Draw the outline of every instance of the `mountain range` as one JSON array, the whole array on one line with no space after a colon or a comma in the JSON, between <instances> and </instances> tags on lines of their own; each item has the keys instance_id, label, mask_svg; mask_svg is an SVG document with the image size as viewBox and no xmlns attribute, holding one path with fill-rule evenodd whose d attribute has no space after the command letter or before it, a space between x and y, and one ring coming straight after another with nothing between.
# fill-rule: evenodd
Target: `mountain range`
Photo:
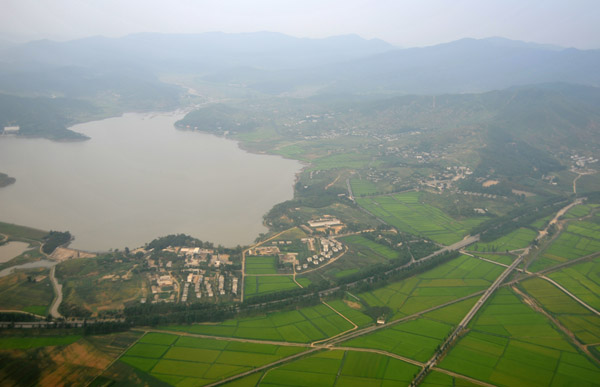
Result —
<instances>
[{"instance_id":1,"label":"mountain range","mask_svg":"<svg viewBox=\"0 0 600 387\"><path fill-rule=\"evenodd\" d=\"M59 80L64 83L97 80L108 88L115 88L107 78L126 78L151 83L166 74L196 74L208 82L241 85L248 88L270 94L284 93L309 85L323 93L381 93L426 94L481 92L519 85L552 82L578 83L596 86L600 85L600 50L582 50L515 41L502 38L467 39L421 48L398 48L378 39L367 40L354 35L340 36L321 39L297 38L277 33L259 32L240 34L210 33L192 35L144 33L117 38L94 37L64 42L36 41L0 50L0 91L11 92L26 90L36 92L30 80L35 79L40 86L38 92L74 96L75 91L57 84Z\"/></svg>"}]
</instances>

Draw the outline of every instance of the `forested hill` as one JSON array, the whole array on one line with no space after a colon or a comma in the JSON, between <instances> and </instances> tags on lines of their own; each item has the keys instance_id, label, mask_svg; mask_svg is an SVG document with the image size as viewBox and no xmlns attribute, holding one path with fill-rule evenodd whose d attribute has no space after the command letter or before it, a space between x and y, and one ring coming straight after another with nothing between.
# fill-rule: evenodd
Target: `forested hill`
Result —
<instances>
[{"instance_id":1,"label":"forested hill","mask_svg":"<svg viewBox=\"0 0 600 387\"><path fill-rule=\"evenodd\" d=\"M557 83L518 87L480 94L468 94L433 96L411 96L399 97L363 105L359 108L366 121L368 116L375 120L387 119L389 131L396 131L405 127L415 130L432 131L431 144L476 140L480 156L480 169L486 171L492 169L503 175L514 176L531 173L542 174L562 168L556 157L576 149L591 151L600 147L600 88L587 86Z\"/></svg>"},{"instance_id":2,"label":"forested hill","mask_svg":"<svg viewBox=\"0 0 600 387\"><path fill-rule=\"evenodd\" d=\"M428 94L482 92L520 85L550 82L566 82L600 86L600 50L579 50L515 41L501 38L467 39L427 47L399 49L378 39L367 40L354 35L340 36L321 39L302 39L276 33L261 32L240 34L213 33L195 34L138 34L117 38L94 37L65 42L37 41L0 50L0 71L12 77L0 77L0 90L27 85L26 78L20 76L55 75L54 80L68 80L79 73L87 75L80 80L91 78L107 82L116 78L141 88L144 80L156 86L156 77L167 74L193 74L208 81L277 94L311 87L319 93L381 93ZM87 88L96 84L84 83Z\"/></svg>"},{"instance_id":3,"label":"forested hill","mask_svg":"<svg viewBox=\"0 0 600 387\"><path fill-rule=\"evenodd\" d=\"M48 98L44 97L26 98L3 94L0 94L0 126L18 125L20 127L19 134L24 136L35 137L44 137L56 140L83 140L88 137L72 131L66 128L86 117L99 114L98 109L86 101L64 98Z\"/></svg>"},{"instance_id":4,"label":"forested hill","mask_svg":"<svg viewBox=\"0 0 600 387\"><path fill-rule=\"evenodd\" d=\"M466 39L424 48L399 49L377 39L369 40L350 35L323 39L301 39L279 34L263 32L247 34L208 33L195 35L139 34L118 38L95 37L65 42L37 41L0 50L0 92L11 96L4 96L0 114L0 124L16 124L24 128L20 134L60 139L77 137L65 128L69 123L120 114L126 111L172 110L187 104L206 101L207 96L237 97L245 95L266 99L276 96L298 95L320 98L325 104L333 99L362 100L356 111L369 115L369 108L388 115L389 127L396 130L414 126L448 126L482 124L535 147L586 144L590 141L589 131L597 126L597 89L553 84L557 82L577 83L590 86L600 86L600 51L567 49L501 39ZM183 88L165 82L182 77L201 89L201 93L190 97ZM216 112L213 118L225 125L232 119L227 112ZM539 85L493 92L526 83ZM247 124L248 130L255 125L255 119ZM388 104L393 105L393 111L385 110ZM389 95L405 95L390 100Z\"/></svg>"}]
</instances>

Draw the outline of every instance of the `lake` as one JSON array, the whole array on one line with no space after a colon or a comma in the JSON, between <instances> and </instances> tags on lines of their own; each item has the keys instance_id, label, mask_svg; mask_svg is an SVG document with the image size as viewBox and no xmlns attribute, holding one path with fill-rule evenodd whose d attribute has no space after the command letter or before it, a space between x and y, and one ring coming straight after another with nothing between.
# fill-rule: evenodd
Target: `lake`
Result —
<instances>
[{"instance_id":1,"label":"lake","mask_svg":"<svg viewBox=\"0 0 600 387\"><path fill-rule=\"evenodd\" d=\"M20 242L16 241L12 241L0 246L0 263L4 263L20 255L27 250L30 249L29 243Z\"/></svg>"},{"instance_id":2,"label":"lake","mask_svg":"<svg viewBox=\"0 0 600 387\"><path fill-rule=\"evenodd\" d=\"M292 198L295 176L302 168L301 163L276 156L251 154L240 149L234 141L199 132L178 131L173 126L183 113L153 114L133 114L76 125L72 130L86 134L91 140L80 142L54 142L43 139L28 139L13 137L0 137L0 171L16 178L16 183L0 190L0 221L14 223L49 230L69 231L76 237L71 247L95 251L105 251L111 248L138 247L156 237L174 233L185 233L206 241L231 246L250 243L266 229L262 224L262 216L276 204Z\"/></svg>"},{"instance_id":3,"label":"lake","mask_svg":"<svg viewBox=\"0 0 600 387\"><path fill-rule=\"evenodd\" d=\"M31 262L23 264L11 266L7 268L0 271L0 278L7 276L13 273L18 270L22 270L38 268L50 268L58 264L58 261L42 260L38 260L40 261Z\"/></svg>"}]
</instances>

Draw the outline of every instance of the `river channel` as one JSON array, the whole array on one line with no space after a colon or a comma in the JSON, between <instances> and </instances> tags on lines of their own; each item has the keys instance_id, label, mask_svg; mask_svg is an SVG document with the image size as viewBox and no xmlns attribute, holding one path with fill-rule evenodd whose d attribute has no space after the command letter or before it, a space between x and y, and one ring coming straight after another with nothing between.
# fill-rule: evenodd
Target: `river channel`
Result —
<instances>
[{"instance_id":1,"label":"river channel","mask_svg":"<svg viewBox=\"0 0 600 387\"><path fill-rule=\"evenodd\" d=\"M204 133L180 131L173 126L183 113L155 114L130 113L119 117L77 125L72 130L86 134L91 140L80 142L53 142L48 140L0 137L0 170L17 179L15 184L0 189L0 221L20 224L47 230L68 230L76 237L71 247L94 251L105 251L111 248L138 247L156 237L173 233L187 233L200 239L228 246L251 243L265 228L262 224L262 217L273 205L292 198L295 175L302 167L300 163L277 156L251 154L239 148L236 142Z\"/></svg>"}]
</instances>

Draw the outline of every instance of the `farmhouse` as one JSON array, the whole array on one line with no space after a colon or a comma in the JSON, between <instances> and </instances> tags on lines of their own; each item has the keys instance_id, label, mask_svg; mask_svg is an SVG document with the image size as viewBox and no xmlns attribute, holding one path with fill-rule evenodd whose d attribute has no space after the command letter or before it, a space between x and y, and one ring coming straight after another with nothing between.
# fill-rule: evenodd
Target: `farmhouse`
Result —
<instances>
[{"instance_id":1,"label":"farmhouse","mask_svg":"<svg viewBox=\"0 0 600 387\"><path fill-rule=\"evenodd\" d=\"M257 247L254 249L249 249L248 252L249 255L259 255L257 256L274 255L280 253L280 249L278 247L274 246L260 246L262 247Z\"/></svg>"},{"instance_id":2,"label":"farmhouse","mask_svg":"<svg viewBox=\"0 0 600 387\"><path fill-rule=\"evenodd\" d=\"M326 217L311 221L308 222L308 223L310 227L315 228L330 227L334 226L341 225L341 223L338 219L334 218L329 218Z\"/></svg>"},{"instance_id":3,"label":"farmhouse","mask_svg":"<svg viewBox=\"0 0 600 387\"><path fill-rule=\"evenodd\" d=\"M20 128L19 126L5 126L3 132L5 134L16 134L19 132Z\"/></svg>"},{"instance_id":4,"label":"farmhouse","mask_svg":"<svg viewBox=\"0 0 600 387\"><path fill-rule=\"evenodd\" d=\"M158 278L157 282L160 287L167 286L171 286L173 283L172 279L170 275L163 275Z\"/></svg>"}]
</instances>

